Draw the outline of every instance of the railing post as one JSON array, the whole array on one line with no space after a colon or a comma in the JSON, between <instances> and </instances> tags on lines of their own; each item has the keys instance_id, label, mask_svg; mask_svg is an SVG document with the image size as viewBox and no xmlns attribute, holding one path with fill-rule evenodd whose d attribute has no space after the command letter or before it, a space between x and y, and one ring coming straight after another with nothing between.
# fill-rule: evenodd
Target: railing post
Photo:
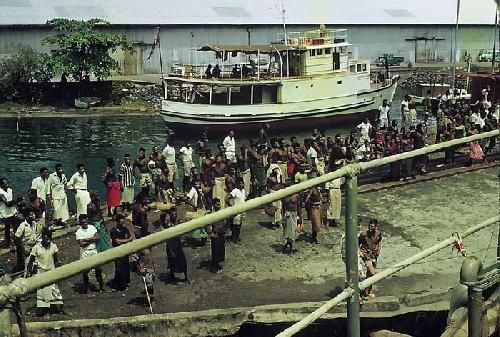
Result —
<instances>
[{"instance_id":1,"label":"railing post","mask_svg":"<svg viewBox=\"0 0 500 337\"><path fill-rule=\"evenodd\" d=\"M11 337L11 310L8 305L6 305L0 308L0 337Z\"/></svg>"},{"instance_id":2,"label":"railing post","mask_svg":"<svg viewBox=\"0 0 500 337\"><path fill-rule=\"evenodd\" d=\"M358 264L358 211L357 188L357 178L356 174L348 174L346 177L346 210L345 214L346 224L346 264L347 286L353 289L354 293L348 300L347 307L348 337L360 337L360 325L359 312L360 308L359 299L359 287Z\"/></svg>"}]
</instances>

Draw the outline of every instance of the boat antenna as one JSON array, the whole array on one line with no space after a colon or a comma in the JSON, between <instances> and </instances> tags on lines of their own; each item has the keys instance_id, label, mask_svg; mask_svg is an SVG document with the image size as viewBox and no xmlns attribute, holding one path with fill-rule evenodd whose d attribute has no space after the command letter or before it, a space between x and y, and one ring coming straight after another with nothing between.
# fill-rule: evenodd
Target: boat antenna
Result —
<instances>
[{"instance_id":1,"label":"boat antenna","mask_svg":"<svg viewBox=\"0 0 500 337\"><path fill-rule=\"evenodd\" d=\"M456 19L456 25L454 33L454 41L453 56L453 60L452 65L453 63L452 82L451 87L454 89L456 86L456 63L457 53L458 41L457 41L459 22L460 4L460 0L457 0Z\"/></svg>"},{"instance_id":2,"label":"boat antenna","mask_svg":"<svg viewBox=\"0 0 500 337\"><path fill-rule=\"evenodd\" d=\"M285 45L288 45L287 31L286 28L286 16L285 18L286 11L285 9L283 0L281 2L281 9L282 21L284 33Z\"/></svg>"}]
</instances>

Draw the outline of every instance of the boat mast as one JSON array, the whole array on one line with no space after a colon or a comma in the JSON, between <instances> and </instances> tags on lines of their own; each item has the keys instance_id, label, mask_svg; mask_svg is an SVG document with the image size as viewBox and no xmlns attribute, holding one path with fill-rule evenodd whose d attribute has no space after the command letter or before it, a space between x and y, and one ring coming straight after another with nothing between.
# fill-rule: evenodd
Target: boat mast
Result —
<instances>
[{"instance_id":1,"label":"boat mast","mask_svg":"<svg viewBox=\"0 0 500 337\"><path fill-rule=\"evenodd\" d=\"M286 10L285 12L284 4L283 0L282 0L281 5L282 22L283 26L284 33L285 45L286 47L288 44L288 40L286 26L286 20L285 16ZM286 56L287 56L286 60L287 66L287 79L289 76L289 51L287 48L286 52Z\"/></svg>"},{"instance_id":2,"label":"boat mast","mask_svg":"<svg viewBox=\"0 0 500 337\"><path fill-rule=\"evenodd\" d=\"M456 66L457 52L458 42L457 38L458 34L459 19L460 7L460 0L457 0L456 19L456 25L454 33L454 46L452 56L453 54L453 60L452 65L453 63L452 81L451 88L455 89L456 85Z\"/></svg>"}]
</instances>

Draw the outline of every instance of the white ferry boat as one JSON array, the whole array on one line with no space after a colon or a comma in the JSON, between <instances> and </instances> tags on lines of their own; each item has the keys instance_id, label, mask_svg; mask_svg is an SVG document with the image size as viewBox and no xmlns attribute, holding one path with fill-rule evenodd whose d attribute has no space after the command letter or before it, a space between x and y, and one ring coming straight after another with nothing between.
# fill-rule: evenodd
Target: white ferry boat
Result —
<instances>
[{"instance_id":1,"label":"white ferry boat","mask_svg":"<svg viewBox=\"0 0 500 337\"><path fill-rule=\"evenodd\" d=\"M168 126L174 130L183 127L191 129L206 128L212 131L254 129L268 123L274 129L297 129L316 126L333 127L341 123L356 123L365 117L374 118L384 98L391 102L397 86L399 77L386 78L381 82L370 80L370 61L354 59L348 51L347 33L345 29L328 30L320 25L320 29L301 33L289 33L287 37L269 45L206 45L197 50L214 52L222 65L216 65L221 71L213 71L212 76L203 70L196 72L189 65L182 67L177 75L164 78L164 97L161 108L161 113ZM242 52L250 61L249 66L234 61Z\"/></svg>"}]
</instances>

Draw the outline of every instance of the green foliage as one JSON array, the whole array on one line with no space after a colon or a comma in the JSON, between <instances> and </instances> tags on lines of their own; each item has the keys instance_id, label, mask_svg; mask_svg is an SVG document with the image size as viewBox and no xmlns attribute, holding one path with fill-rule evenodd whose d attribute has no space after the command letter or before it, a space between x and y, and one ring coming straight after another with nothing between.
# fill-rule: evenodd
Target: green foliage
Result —
<instances>
[{"instance_id":1,"label":"green foliage","mask_svg":"<svg viewBox=\"0 0 500 337\"><path fill-rule=\"evenodd\" d=\"M101 19L93 19L86 21L72 20L61 18L55 18L46 23L56 31L56 34L47 37L41 42L45 45L50 45L57 48L51 51L51 55L52 61L57 71L71 75L77 81L81 81L87 76L93 75L99 79L104 79L110 75L111 71L115 70L119 70L119 63L110 56L110 52L113 52L120 48L131 51L132 47L124 35L106 33L105 30L109 23Z\"/></svg>"},{"instance_id":2,"label":"green foliage","mask_svg":"<svg viewBox=\"0 0 500 337\"><path fill-rule=\"evenodd\" d=\"M36 52L31 47L19 47L18 51L9 57L4 58L0 60L0 99L4 100L9 98L14 100L28 97L32 99L39 99L41 94L40 89L43 85L49 82L54 75L54 71L52 63L48 54ZM36 82L43 84L31 86L31 84Z\"/></svg>"}]
</instances>

